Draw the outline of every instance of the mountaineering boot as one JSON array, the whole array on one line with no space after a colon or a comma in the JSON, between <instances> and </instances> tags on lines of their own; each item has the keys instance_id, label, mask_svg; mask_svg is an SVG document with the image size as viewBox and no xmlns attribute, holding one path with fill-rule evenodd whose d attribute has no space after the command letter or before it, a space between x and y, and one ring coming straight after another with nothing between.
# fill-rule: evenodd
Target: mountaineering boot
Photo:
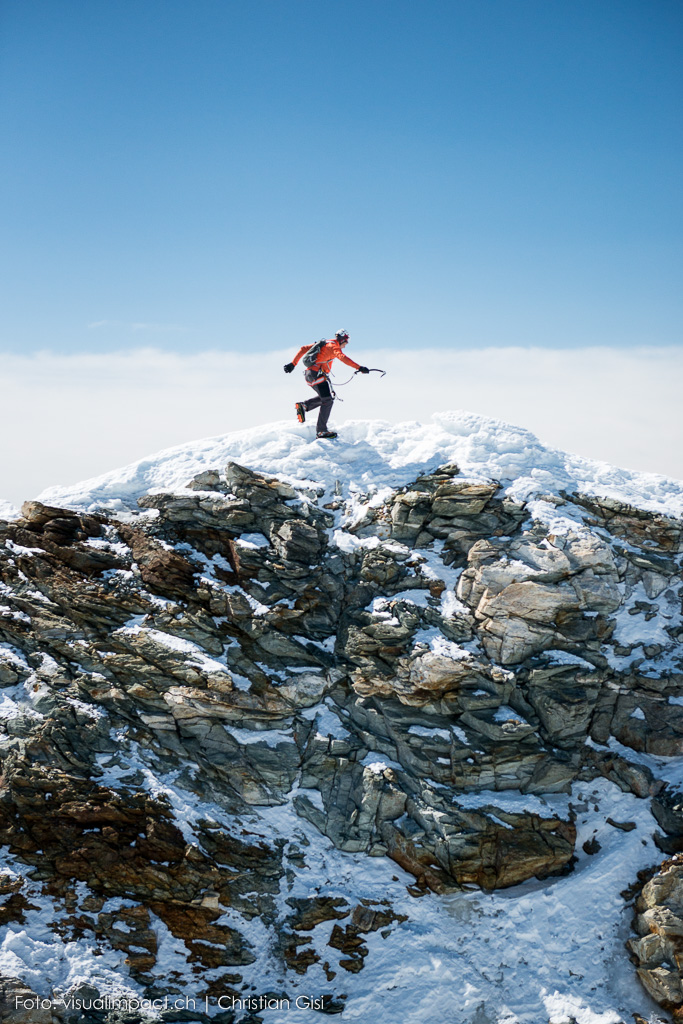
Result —
<instances>
[{"instance_id":1,"label":"mountaineering boot","mask_svg":"<svg viewBox=\"0 0 683 1024\"><path fill-rule=\"evenodd\" d=\"M323 431L319 431L316 436L319 439L330 439L337 438L337 433L329 430L325 430Z\"/></svg>"},{"instance_id":2,"label":"mountaineering boot","mask_svg":"<svg viewBox=\"0 0 683 1024\"><path fill-rule=\"evenodd\" d=\"M305 407L303 403L295 403L295 408L298 421L301 423L305 422Z\"/></svg>"}]
</instances>

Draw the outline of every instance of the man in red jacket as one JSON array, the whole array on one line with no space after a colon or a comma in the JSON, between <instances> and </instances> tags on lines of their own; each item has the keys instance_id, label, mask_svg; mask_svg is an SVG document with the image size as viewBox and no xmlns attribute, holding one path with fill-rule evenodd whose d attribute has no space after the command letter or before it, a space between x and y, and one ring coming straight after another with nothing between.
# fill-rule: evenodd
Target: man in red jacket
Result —
<instances>
[{"instance_id":1,"label":"man in red jacket","mask_svg":"<svg viewBox=\"0 0 683 1024\"><path fill-rule=\"evenodd\" d=\"M317 392L317 397L294 404L299 422L304 422L306 412L319 408L316 430L316 438L333 438L338 435L326 428L335 396L328 380L332 362L336 359L362 373L369 373L369 369L356 363L343 353L343 349L348 344L349 336L345 330L336 331L335 337L312 345L304 345L299 350L292 361L284 366L284 371L289 374L306 353L311 352L309 360L303 359L306 366L304 375L306 382Z\"/></svg>"}]
</instances>

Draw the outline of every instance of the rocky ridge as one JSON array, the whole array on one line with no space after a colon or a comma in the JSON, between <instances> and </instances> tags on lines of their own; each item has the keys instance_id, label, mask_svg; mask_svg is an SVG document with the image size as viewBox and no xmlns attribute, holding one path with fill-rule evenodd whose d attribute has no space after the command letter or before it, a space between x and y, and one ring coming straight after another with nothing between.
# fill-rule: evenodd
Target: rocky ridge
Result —
<instances>
[{"instance_id":1,"label":"rocky ridge","mask_svg":"<svg viewBox=\"0 0 683 1024\"><path fill-rule=\"evenodd\" d=\"M381 895L354 905L342 896L293 896L295 877L308 869L305 836L273 831L267 811L287 806L346 853L389 858L412 877L410 892L445 894L471 884L490 890L571 872L576 853L576 814L508 809L502 795L512 792L545 799L601 777L653 804L667 854L678 833L666 813L677 798L637 754L673 757L683 754L682 522L610 499L582 493L548 494L527 502L510 498L496 481L465 480L453 462L390 492L344 495L282 481L233 462L195 476L184 489L144 495L136 512L84 512L27 502L17 520L0 523L0 684L3 688L0 839L9 861L0 879L2 925L20 925L31 908L50 902L55 936L121 955L111 960L149 998L181 991L184 970L194 976L199 994L216 999L240 998L267 950L271 994L291 994L310 969L324 971L326 1012L342 1011L346 977L362 970L371 933L399 942L404 918ZM644 887L634 952L647 992L669 1009L683 1003L676 949L649 940L654 896ZM174 942L175 967L169 972L162 946ZM679 978L666 987L656 981L664 968ZM221 1020L259 1019L228 1010Z\"/></svg>"}]
</instances>

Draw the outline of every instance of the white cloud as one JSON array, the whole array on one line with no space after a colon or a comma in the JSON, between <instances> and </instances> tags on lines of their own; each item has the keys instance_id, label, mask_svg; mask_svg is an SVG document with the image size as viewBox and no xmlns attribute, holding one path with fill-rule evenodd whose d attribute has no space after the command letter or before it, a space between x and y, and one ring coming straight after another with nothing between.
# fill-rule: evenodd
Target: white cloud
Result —
<instances>
[{"instance_id":1,"label":"white cloud","mask_svg":"<svg viewBox=\"0 0 683 1024\"><path fill-rule=\"evenodd\" d=\"M208 352L186 357L149 349L111 354L4 356L2 366L3 400L0 406L0 496L18 503L53 484L67 484L101 473L177 443L294 416L294 402L310 395L298 369L286 377L282 369L291 352L244 355ZM434 410L465 409L512 422L532 430L545 443L629 468L683 477L683 422L679 413L683 378L683 348L624 350L597 348L574 350L491 348L477 351L353 351L348 354L368 365L386 368L386 377L356 375L348 386L340 388L333 420L373 418L428 421ZM338 380L347 380L352 372L339 364Z\"/></svg>"}]
</instances>

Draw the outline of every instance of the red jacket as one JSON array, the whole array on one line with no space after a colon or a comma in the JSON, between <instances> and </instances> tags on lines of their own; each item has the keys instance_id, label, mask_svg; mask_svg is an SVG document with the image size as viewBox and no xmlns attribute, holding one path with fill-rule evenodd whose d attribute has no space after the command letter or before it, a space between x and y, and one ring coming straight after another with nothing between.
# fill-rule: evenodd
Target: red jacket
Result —
<instances>
[{"instance_id":1,"label":"red jacket","mask_svg":"<svg viewBox=\"0 0 683 1024\"><path fill-rule=\"evenodd\" d=\"M326 341L324 345L322 346L314 364L314 368L322 374L329 374L332 362L336 359L357 370L361 367L355 362L344 354L339 342L334 338ZM303 345L294 357L292 361L295 366L307 351L314 346L311 345Z\"/></svg>"}]
</instances>

